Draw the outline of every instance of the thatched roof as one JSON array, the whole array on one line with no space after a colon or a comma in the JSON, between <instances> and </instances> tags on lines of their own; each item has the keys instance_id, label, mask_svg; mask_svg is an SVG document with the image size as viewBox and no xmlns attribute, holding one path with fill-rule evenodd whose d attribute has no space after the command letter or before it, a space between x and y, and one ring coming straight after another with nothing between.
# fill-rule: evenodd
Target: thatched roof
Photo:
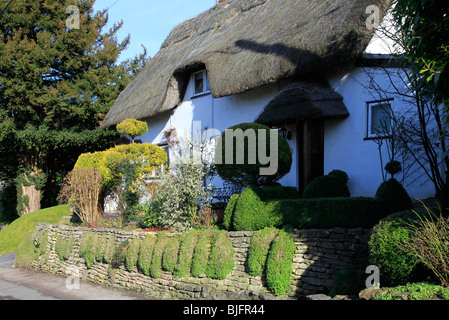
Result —
<instances>
[{"instance_id":1,"label":"thatched roof","mask_svg":"<svg viewBox=\"0 0 449 320\"><path fill-rule=\"evenodd\" d=\"M382 10L386 10L390 0L229 0L181 24L172 31L156 56L152 58L131 84L122 92L104 120L103 126L107 127L118 123L128 118L143 119L174 108L182 101L191 72L206 67L209 73L211 94L216 98L239 93L284 79L322 71L342 63L356 60L364 51L374 33L366 27L366 8L373 4L378 5Z\"/></svg>"},{"instance_id":2,"label":"thatched roof","mask_svg":"<svg viewBox=\"0 0 449 320\"><path fill-rule=\"evenodd\" d=\"M314 118L345 118L350 115L346 107L343 102L343 97L333 89L325 82L308 82L294 82L284 88L267 106L255 122L272 126L285 124L299 119Z\"/></svg>"}]
</instances>

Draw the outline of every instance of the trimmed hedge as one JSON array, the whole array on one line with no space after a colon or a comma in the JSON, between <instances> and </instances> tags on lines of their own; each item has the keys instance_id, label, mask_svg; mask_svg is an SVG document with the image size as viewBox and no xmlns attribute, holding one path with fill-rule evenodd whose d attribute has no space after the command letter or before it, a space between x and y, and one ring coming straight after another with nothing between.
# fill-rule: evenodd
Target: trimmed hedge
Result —
<instances>
[{"instance_id":1,"label":"trimmed hedge","mask_svg":"<svg viewBox=\"0 0 449 320\"><path fill-rule=\"evenodd\" d=\"M268 256L266 264L266 277L268 288L278 296L285 294L288 290L290 285L290 281L292 273L293 259L296 249L296 247L292 235L283 230L282 229L273 241Z\"/></svg>"},{"instance_id":2,"label":"trimmed hedge","mask_svg":"<svg viewBox=\"0 0 449 320\"><path fill-rule=\"evenodd\" d=\"M55 245L55 249L58 254L58 256L62 261L68 260L73 247L73 238L65 239L60 235L58 235L56 241Z\"/></svg>"},{"instance_id":3,"label":"trimmed hedge","mask_svg":"<svg viewBox=\"0 0 449 320\"><path fill-rule=\"evenodd\" d=\"M249 274L255 276L265 276L265 269L269 251L270 251L271 245L274 239L278 234L280 230L275 228L265 228L264 230L258 231L252 236L249 249L248 250L247 265Z\"/></svg>"},{"instance_id":4,"label":"trimmed hedge","mask_svg":"<svg viewBox=\"0 0 449 320\"><path fill-rule=\"evenodd\" d=\"M347 183L349 179L347 174L345 172L338 170L334 170L327 175L318 177L313 180L309 183L305 189L303 194L303 198L321 198L344 197L350 197L350 192L348 188Z\"/></svg>"},{"instance_id":5,"label":"trimmed hedge","mask_svg":"<svg viewBox=\"0 0 449 320\"><path fill-rule=\"evenodd\" d=\"M234 267L235 263L234 250L233 246L232 241L227 235L225 231L217 231L214 235L209 256L208 263L206 267L206 274L209 278L222 280L227 277Z\"/></svg>"},{"instance_id":6,"label":"trimmed hedge","mask_svg":"<svg viewBox=\"0 0 449 320\"><path fill-rule=\"evenodd\" d=\"M299 229L322 229L339 227L344 228L371 228L381 219L396 211L400 210L400 206L391 205L389 201L378 197L374 198L358 197L349 198L345 197L341 198L295 199L267 199L263 189L256 187L248 187L241 194L232 196L225 211L224 226L227 230L244 231L255 231L270 227L280 228L285 225L289 225Z\"/></svg>"},{"instance_id":7,"label":"trimmed hedge","mask_svg":"<svg viewBox=\"0 0 449 320\"><path fill-rule=\"evenodd\" d=\"M174 277L185 277L190 275L193 256L195 247L197 240L198 235L198 231L194 230L189 232L181 234L181 239L179 248L178 257L177 263L174 269Z\"/></svg>"},{"instance_id":8,"label":"trimmed hedge","mask_svg":"<svg viewBox=\"0 0 449 320\"><path fill-rule=\"evenodd\" d=\"M130 243L126 254L125 263L126 267L129 272L133 271L137 264L141 242L142 241L138 238L133 238Z\"/></svg>"},{"instance_id":9,"label":"trimmed hedge","mask_svg":"<svg viewBox=\"0 0 449 320\"><path fill-rule=\"evenodd\" d=\"M142 243L140 247L139 255L137 263L139 268L144 274L148 276L150 275L150 271L149 271L152 259L154 247L157 239L157 237L151 234L148 234L142 241Z\"/></svg>"}]
</instances>

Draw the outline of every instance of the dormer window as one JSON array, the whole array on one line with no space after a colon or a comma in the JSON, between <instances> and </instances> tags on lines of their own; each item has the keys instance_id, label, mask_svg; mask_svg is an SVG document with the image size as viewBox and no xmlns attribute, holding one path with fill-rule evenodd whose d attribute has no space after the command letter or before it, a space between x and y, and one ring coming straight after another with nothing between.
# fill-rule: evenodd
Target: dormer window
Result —
<instances>
[{"instance_id":1,"label":"dormer window","mask_svg":"<svg viewBox=\"0 0 449 320\"><path fill-rule=\"evenodd\" d=\"M195 86L194 96L206 94L210 93L209 80L208 75L206 70L204 70L194 74L194 88Z\"/></svg>"}]
</instances>

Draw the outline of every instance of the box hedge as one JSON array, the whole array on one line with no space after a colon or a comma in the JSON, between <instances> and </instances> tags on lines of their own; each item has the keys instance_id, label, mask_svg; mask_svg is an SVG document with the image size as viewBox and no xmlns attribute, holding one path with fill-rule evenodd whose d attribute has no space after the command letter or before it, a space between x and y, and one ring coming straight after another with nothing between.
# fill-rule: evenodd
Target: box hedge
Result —
<instances>
[{"instance_id":1,"label":"box hedge","mask_svg":"<svg viewBox=\"0 0 449 320\"><path fill-rule=\"evenodd\" d=\"M225 211L224 226L227 230L244 231L256 231L268 227L281 227L285 225L290 225L299 229L347 228L371 228L381 219L399 209L396 205L391 206L388 200L380 198L354 197L307 199L269 199L261 187L248 187L240 194L232 197Z\"/></svg>"}]
</instances>

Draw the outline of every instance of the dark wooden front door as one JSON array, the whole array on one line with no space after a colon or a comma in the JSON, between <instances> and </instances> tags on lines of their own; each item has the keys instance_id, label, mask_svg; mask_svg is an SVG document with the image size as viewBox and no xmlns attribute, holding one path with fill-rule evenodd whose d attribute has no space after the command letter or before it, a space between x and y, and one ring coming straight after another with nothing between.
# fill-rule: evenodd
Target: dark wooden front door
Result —
<instances>
[{"instance_id":1,"label":"dark wooden front door","mask_svg":"<svg viewBox=\"0 0 449 320\"><path fill-rule=\"evenodd\" d=\"M299 166L298 171L298 183L300 192L302 193L307 185L315 178L324 175L324 131L323 120L302 120L297 123L298 141L298 162Z\"/></svg>"}]
</instances>

